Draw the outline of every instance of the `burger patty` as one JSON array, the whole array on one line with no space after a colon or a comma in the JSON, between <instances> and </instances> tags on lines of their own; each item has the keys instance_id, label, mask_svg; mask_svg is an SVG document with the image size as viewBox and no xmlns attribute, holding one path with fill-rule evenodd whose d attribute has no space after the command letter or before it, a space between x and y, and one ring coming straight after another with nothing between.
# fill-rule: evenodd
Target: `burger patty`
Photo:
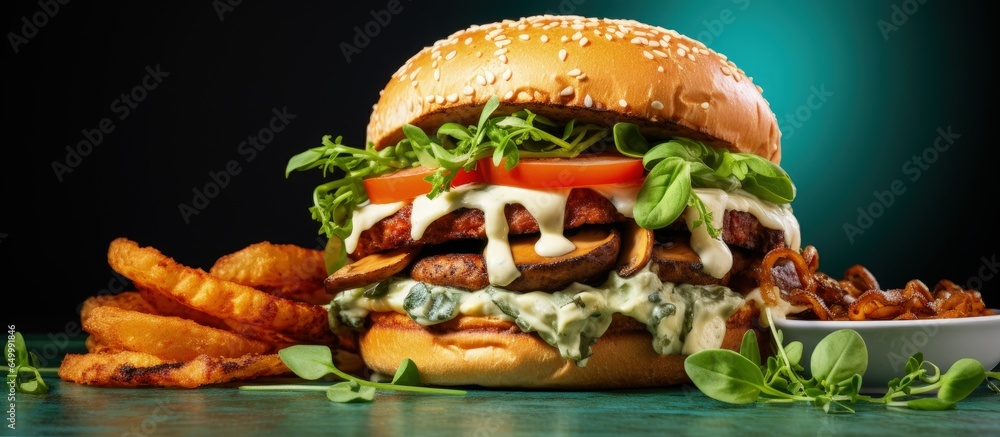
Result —
<instances>
[{"instance_id":1,"label":"burger patty","mask_svg":"<svg viewBox=\"0 0 1000 437\"><path fill-rule=\"evenodd\" d=\"M381 220L369 229L362 232L356 249L350 256L356 260L368 255L401 247L438 244L455 240L474 239L485 239L485 220L482 210L464 208L445 215L432 223L419 240L411 240L411 221L412 205L407 205L394 214ZM761 254L784 245L783 231L766 228L751 214L738 211L726 211L723 223L722 240L730 245ZM622 222L628 220L606 198L590 189L572 189L567 200L563 228L570 229L591 224L602 224ZM538 223L526 208L517 204L509 204L504 208L510 234L526 234L539 232ZM672 227L686 229L683 219L678 219Z\"/></svg>"},{"instance_id":2,"label":"burger patty","mask_svg":"<svg viewBox=\"0 0 1000 437\"><path fill-rule=\"evenodd\" d=\"M421 239L415 241L411 239L411 222L412 204L408 204L398 212L378 222L360 235L358 245L351 257L358 259L370 254L405 246L440 244L449 241L467 239L485 239L485 219L482 210L463 208L445 215L438 219L428 226ZM606 198L589 189L573 189L568 196L565 213L564 229L570 229L589 224L605 224L625 221L627 218L618 212ZM504 208L510 234L527 234L539 232L538 223L526 208L518 204L509 204Z\"/></svg>"}]
</instances>

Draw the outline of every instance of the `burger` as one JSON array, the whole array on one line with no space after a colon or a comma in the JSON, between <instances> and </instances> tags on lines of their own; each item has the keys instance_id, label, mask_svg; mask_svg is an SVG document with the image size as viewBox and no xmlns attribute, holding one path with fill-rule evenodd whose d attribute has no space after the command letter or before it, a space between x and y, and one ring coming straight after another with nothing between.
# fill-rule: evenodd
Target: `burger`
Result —
<instances>
[{"instance_id":1,"label":"burger","mask_svg":"<svg viewBox=\"0 0 1000 437\"><path fill-rule=\"evenodd\" d=\"M454 33L415 54L391 76L372 109L365 147L344 145L341 137L323 136L322 144L291 157L286 171L321 170L326 178L314 191L311 214L329 240L327 290L335 295L329 305L331 329L355 334L360 356L371 371L391 375L406 357L418 365L424 384L498 387L583 389L666 386L688 382L682 362L687 355L708 348L738 349L745 331L759 328L761 261L774 249L800 250L799 227L790 207L796 188L779 165L781 150L778 123L758 85L724 55L674 31L629 20L544 15L473 26ZM795 286L795 273L777 263L767 270L782 289Z\"/></svg>"}]
</instances>

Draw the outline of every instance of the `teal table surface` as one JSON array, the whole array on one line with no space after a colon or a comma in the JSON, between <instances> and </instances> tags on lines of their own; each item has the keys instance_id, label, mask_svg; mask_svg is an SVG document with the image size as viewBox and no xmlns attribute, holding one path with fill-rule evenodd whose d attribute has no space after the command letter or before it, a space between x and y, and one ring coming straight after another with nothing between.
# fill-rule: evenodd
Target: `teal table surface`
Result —
<instances>
[{"instance_id":1,"label":"teal table surface","mask_svg":"<svg viewBox=\"0 0 1000 437\"><path fill-rule=\"evenodd\" d=\"M828 435L1000 435L1000 397L982 385L968 398L959 403L955 411L925 412L860 403L855 414L832 415L807 404L768 404L730 405L712 400L691 386L655 389L575 392L492 390L472 389L463 397L380 392L373 403L341 404L328 401L322 392L240 392L237 384L191 389L137 388L97 388L60 381L55 374L48 374L46 380L53 389L46 395L17 394L15 404L16 429L7 428L11 414L8 409L2 435L53 436L288 435L450 435L493 436L516 435L572 436L583 435ZM250 384L266 383L270 380L257 380Z\"/></svg>"}]
</instances>

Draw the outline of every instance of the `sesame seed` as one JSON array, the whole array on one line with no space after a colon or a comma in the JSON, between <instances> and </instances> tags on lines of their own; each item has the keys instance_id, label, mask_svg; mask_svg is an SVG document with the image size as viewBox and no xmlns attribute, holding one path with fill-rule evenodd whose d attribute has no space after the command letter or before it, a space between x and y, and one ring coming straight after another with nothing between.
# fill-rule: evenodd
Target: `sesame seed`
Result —
<instances>
[{"instance_id":1,"label":"sesame seed","mask_svg":"<svg viewBox=\"0 0 1000 437\"><path fill-rule=\"evenodd\" d=\"M623 99L620 99L619 102L618 102L621 107L626 107L628 106L627 102Z\"/></svg>"},{"instance_id":2,"label":"sesame seed","mask_svg":"<svg viewBox=\"0 0 1000 437\"><path fill-rule=\"evenodd\" d=\"M565 43L566 42L570 39L566 36L564 34L561 38L561 42Z\"/></svg>"},{"instance_id":3,"label":"sesame seed","mask_svg":"<svg viewBox=\"0 0 1000 437\"><path fill-rule=\"evenodd\" d=\"M484 76L480 75L477 75L475 79L477 83L481 86L485 86L487 82Z\"/></svg>"},{"instance_id":4,"label":"sesame seed","mask_svg":"<svg viewBox=\"0 0 1000 437\"><path fill-rule=\"evenodd\" d=\"M469 37L465 39L464 42L465 45L470 45L472 43L473 39L472 37Z\"/></svg>"},{"instance_id":5,"label":"sesame seed","mask_svg":"<svg viewBox=\"0 0 1000 437\"><path fill-rule=\"evenodd\" d=\"M573 28L571 29L578 30L582 30L586 27L582 24L575 24L569 27Z\"/></svg>"},{"instance_id":6,"label":"sesame seed","mask_svg":"<svg viewBox=\"0 0 1000 437\"><path fill-rule=\"evenodd\" d=\"M567 53L565 49L561 49L558 53L558 56L561 61L565 61L567 58Z\"/></svg>"},{"instance_id":7,"label":"sesame seed","mask_svg":"<svg viewBox=\"0 0 1000 437\"><path fill-rule=\"evenodd\" d=\"M497 47L503 47L507 45L511 44L511 40L505 40L498 40L493 43L495 43Z\"/></svg>"},{"instance_id":8,"label":"sesame seed","mask_svg":"<svg viewBox=\"0 0 1000 437\"><path fill-rule=\"evenodd\" d=\"M508 60L506 56L507 55L502 54L499 57L500 62L505 64L509 61Z\"/></svg>"},{"instance_id":9,"label":"sesame seed","mask_svg":"<svg viewBox=\"0 0 1000 437\"><path fill-rule=\"evenodd\" d=\"M581 81L586 79L587 77L588 76L584 73L582 73L576 77L577 79Z\"/></svg>"},{"instance_id":10,"label":"sesame seed","mask_svg":"<svg viewBox=\"0 0 1000 437\"><path fill-rule=\"evenodd\" d=\"M570 96L574 94L574 88L571 86L566 86L560 93L561 96Z\"/></svg>"},{"instance_id":11,"label":"sesame seed","mask_svg":"<svg viewBox=\"0 0 1000 437\"><path fill-rule=\"evenodd\" d=\"M645 50L643 52L644 57L651 60L654 59L654 55L650 52Z\"/></svg>"},{"instance_id":12,"label":"sesame seed","mask_svg":"<svg viewBox=\"0 0 1000 437\"><path fill-rule=\"evenodd\" d=\"M707 102L702 102L700 106L701 106L702 109L708 109L709 107L709 103Z\"/></svg>"},{"instance_id":13,"label":"sesame seed","mask_svg":"<svg viewBox=\"0 0 1000 437\"><path fill-rule=\"evenodd\" d=\"M761 86L757 85L755 85L755 86L758 91L758 92L763 93L763 90Z\"/></svg>"},{"instance_id":14,"label":"sesame seed","mask_svg":"<svg viewBox=\"0 0 1000 437\"><path fill-rule=\"evenodd\" d=\"M519 30L524 30L528 27L527 26L526 24L521 24L517 26L518 31Z\"/></svg>"},{"instance_id":15,"label":"sesame seed","mask_svg":"<svg viewBox=\"0 0 1000 437\"><path fill-rule=\"evenodd\" d=\"M583 36L581 32L577 31L579 32L574 33L571 38L574 41L580 40Z\"/></svg>"},{"instance_id":16,"label":"sesame seed","mask_svg":"<svg viewBox=\"0 0 1000 437\"><path fill-rule=\"evenodd\" d=\"M492 72L488 71L485 74L487 83L492 84L495 82L495 76Z\"/></svg>"},{"instance_id":17,"label":"sesame seed","mask_svg":"<svg viewBox=\"0 0 1000 437\"><path fill-rule=\"evenodd\" d=\"M677 52L678 55L683 57L686 56L686 51L682 48L678 48L676 52Z\"/></svg>"},{"instance_id":18,"label":"sesame seed","mask_svg":"<svg viewBox=\"0 0 1000 437\"><path fill-rule=\"evenodd\" d=\"M440 73L439 69L435 69L433 75L433 76L436 82L440 80Z\"/></svg>"},{"instance_id":19,"label":"sesame seed","mask_svg":"<svg viewBox=\"0 0 1000 437\"><path fill-rule=\"evenodd\" d=\"M578 76L581 74L581 70L579 68L575 68L571 70L567 73L567 74L571 76Z\"/></svg>"},{"instance_id":20,"label":"sesame seed","mask_svg":"<svg viewBox=\"0 0 1000 437\"><path fill-rule=\"evenodd\" d=\"M416 88L418 86L419 82L420 81L412 81L411 83L412 87Z\"/></svg>"},{"instance_id":21,"label":"sesame seed","mask_svg":"<svg viewBox=\"0 0 1000 437\"><path fill-rule=\"evenodd\" d=\"M508 69L504 71L501 76L504 81L508 81L511 79L512 75L512 71L509 69Z\"/></svg>"},{"instance_id":22,"label":"sesame seed","mask_svg":"<svg viewBox=\"0 0 1000 437\"><path fill-rule=\"evenodd\" d=\"M494 52L494 56L498 56L506 53L510 50L506 48L500 48Z\"/></svg>"},{"instance_id":23,"label":"sesame seed","mask_svg":"<svg viewBox=\"0 0 1000 437\"><path fill-rule=\"evenodd\" d=\"M650 106L656 110L661 110L665 107L664 106L661 101L653 101Z\"/></svg>"},{"instance_id":24,"label":"sesame seed","mask_svg":"<svg viewBox=\"0 0 1000 437\"><path fill-rule=\"evenodd\" d=\"M441 52L436 50L432 52L431 57L434 58L439 58L441 57L440 53Z\"/></svg>"},{"instance_id":25,"label":"sesame seed","mask_svg":"<svg viewBox=\"0 0 1000 437\"><path fill-rule=\"evenodd\" d=\"M457 55L457 51L453 50L447 54L445 58L446 60L450 60L456 56Z\"/></svg>"},{"instance_id":26,"label":"sesame seed","mask_svg":"<svg viewBox=\"0 0 1000 437\"><path fill-rule=\"evenodd\" d=\"M588 38L584 37L581 39L580 39L579 43L581 47L588 45L589 41Z\"/></svg>"},{"instance_id":27,"label":"sesame seed","mask_svg":"<svg viewBox=\"0 0 1000 437\"><path fill-rule=\"evenodd\" d=\"M615 34L618 38L620 38L624 39L625 35L624 33L620 31L616 31Z\"/></svg>"},{"instance_id":28,"label":"sesame seed","mask_svg":"<svg viewBox=\"0 0 1000 437\"><path fill-rule=\"evenodd\" d=\"M505 100L509 100L513 97L514 93L513 91L507 91L509 92L505 93L504 98Z\"/></svg>"},{"instance_id":29,"label":"sesame seed","mask_svg":"<svg viewBox=\"0 0 1000 437\"><path fill-rule=\"evenodd\" d=\"M472 95L474 92L474 88L470 86L466 85L468 86L463 87L462 92L465 95Z\"/></svg>"},{"instance_id":30,"label":"sesame seed","mask_svg":"<svg viewBox=\"0 0 1000 437\"><path fill-rule=\"evenodd\" d=\"M444 97L440 95L435 95L434 97L435 103L440 104L444 102Z\"/></svg>"},{"instance_id":31,"label":"sesame seed","mask_svg":"<svg viewBox=\"0 0 1000 437\"><path fill-rule=\"evenodd\" d=\"M413 71L409 76L409 78L411 81L415 79L415 78L418 73L418 71Z\"/></svg>"},{"instance_id":32,"label":"sesame seed","mask_svg":"<svg viewBox=\"0 0 1000 437\"><path fill-rule=\"evenodd\" d=\"M604 35L605 37L608 41L612 41L613 39L613 38L612 34L608 33Z\"/></svg>"},{"instance_id":33,"label":"sesame seed","mask_svg":"<svg viewBox=\"0 0 1000 437\"><path fill-rule=\"evenodd\" d=\"M549 39L547 35L542 35L540 38L542 43L547 43Z\"/></svg>"},{"instance_id":34,"label":"sesame seed","mask_svg":"<svg viewBox=\"0 0 1000 437\"><path fill-rule=\"evenodd\" d=\"M423 99L428 103L432 103L434 100L434 96L432 95L428 95Z\"/></svg>"},{"instance_id":35,"label":"sesame seed","mask_svg":"<svg viewBox=\"0 0 1000 437\"><path fill-rule=\"evenodd\" d=\"M653 40L652 40L648 42L648 45L651 47L659 47L660 45L659 41Z\"/></svg>"},{"instance_id":36,"label":"sesame seed","mask_svg":"<svg viewBox=\"0 0 1000 437\"><path fill-rule=\"evenodd\" d=\"M454 93L447 95L445 99L450 103L454 103L458 101L458 95Z\"/></svg>"},{"instance_id":37,"label":"sesame seed","mask_svg":"<svg viewBox=\"0 0 1000 437\"><path fill-rule=\"evenodd\" d=\"M660 57L667 57L668 55L662 51L658 50L654 50L651 52Z\"/></svg>"},{"instance_id":38,"label":"sesame seed","mask_svg":"<svg viewBox=\"0 0 1000 437\"><path fill-rule=\"evenodd\" d=\"M663 66L661 65L662 66L658 66L658 71L662 73L665 71Z\"/></svg>"},{"instance_id":39,"label":"sesame seed","mask_svg":"<svg viewBox=\"0 0 1000 437\"><path fill-rule=\"evenodd\" d=\"M689 60L694 61L697 59L691 54L688 54L687 57Z\"/></svg>"},{"instance_id":40,"label":"sesame seed","mask_svg":"<svg viewBox=\"0 0 1000 437\"><path fill-rule=\"evenodd\" d=\"M522 34L518 36L520 37L519 38L524 41L528 41L530 39L530 35L526 34Z\"/></svg>"},{"instance_id":41,"label":"sesame seed","mask_svg":"<svg viewBox=\"0 0 1000 437\"><path fill-rule=\"evenodd\" d=\"M592 107L594 102L593 101L592 97L588 94L586 94L584 100L584 105L589 108Z\"/></svg>"}]
</instances>

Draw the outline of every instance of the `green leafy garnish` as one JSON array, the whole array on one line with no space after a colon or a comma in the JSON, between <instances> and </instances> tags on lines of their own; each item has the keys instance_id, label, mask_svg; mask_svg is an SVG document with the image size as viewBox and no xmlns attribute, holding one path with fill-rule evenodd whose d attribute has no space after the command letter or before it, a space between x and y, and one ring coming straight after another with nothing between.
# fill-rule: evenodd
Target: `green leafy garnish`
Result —
<instances>
[{"instance_id":1,"label":"green leafy garnish","mask_svg":"<svg viewBox=\"0 0 1000 437\"><path fill-rule=\"evenodd\" d=\"M345 239L351 234L354 209L368 200L362 180L418 166L436 169L424 179L432 185L427 197L433 198L450 189L452 181L459 170L472 171L486 157L495 166L515 167L522 158L570 158L580 155L612 133L617 151L627 157L641 158L649 173L640 191L633 215L643 228L656 229L668 226L691 205L700 215L694 226L704 225L714 239L722 232L713 225L711 212L691 188L715 188L732 191L740 188L764 200L779 204L791 203L796 191L789 177L780 167L760 156L713 148L701 142L679 137L653 145L642 135L638 126L630 123L616 123L612 129L591 124L578 124L574 119L562 124L525 109L506 115L494 116L500 104L495 95L484 106L476 125L463 126L457 123L443 123L432 136L417 126L406 124L401 128L404 138L395 145L376 151L372 142L362 149L342 144L342 137L323 136L321 145L293 156L286 165L286 178L294 171L321 169L324 175L332 175L336 180L318 185L313 193L312 217L321 223L320 232L331 238ZM343 260L345 256L333 256L332 252L344 249L340 246L328 248L328 260Z\"/></svg>"},{"instance_id":2,"label":"green leafy garnish","mask_svg":"<svg viewBox=\"0 0 1000 437\"><path fill-rule=\"evenodd\" d=\"M422 387L418 369L415 363L409 359L403 360L391 383L373 382L358 378L337 369L333 362L332 352L329 347L317 345L296 345L282 349L278 353L283 363L294 373L301 378L308 380L317 380L331 374L344 381L326 387L318 385L276 385L240 386L240 390L257 391L324 391L329 400L340 403L369 402L374 400L377 389L429 394L452 395L464 396L467 392L459 390Z\"/></svg>"},{"instance_id":3,"label":"green leafy garnish","mask_svg":"<svg viewBox=\"0 0 1000 437\"><path fill-rule=\"evenodd\" d=\"M764 200L778 204L790 203L794 199L795 189L789 176L778 166L770 161L755 154L731 152L725 149L712 148L701 142L683 138L677 138L652 146L641 134L637 126L629 123L617 123L613 128L616 147L623 155L642 158L644 167L650 172L641 189L635 207L635 217L638 224L646 229L658 229L669 225L681 215L688 206L694 207L700 218L694 222L695 227L704 225L712 238L718 238L722 232L712 224L712 215L692 188L715 188L730 191L740 188Z\"/></svg>"},{"instance_id":4,"label":"green leafy garnish","mask_svg":"<svg viewBox=\"0 0 1000 437\"><path fill-rule=\"evenodd\" d=\"M863 338L854 330L844 329L833 332L818 343L810 358L811 378L806 379L800 374L804 369L799 363L802 353L802 344L796 341L782 346L782 333L773 326L769 307L766 312L776 353L761 365L755 332L746 331L739 353L724 349L709 349L692 354L685 361L685 369L694 384L708 396L721 401L734 404L807 401L829 413L854 413L850 405L860 401L921 410L944 410L954 408L957 403L969 395L985 380L996 392L996 386L988 378L998 379L998 372L987 373L979 361L967 358L958 361L943 375L937 366L924 360L919 352L909 358L904 370L906 374L889 382L887 391L883 397L877 398L860 394L863 375L867 368L868 356ZM918 396L937 390L936 397Z\"/></svg>"},{"instance_id":5,"label":"green leafy garnish","mask_svg":"<svg viewBox=\"0 0 1000 437\"><path fill-rule=\"evenodd\" d=\"M29 394L43 394L48 392L49 388L41 377L40 362L33 352L29 351L20 332L14 331L12 341L9 337L5 347L5 355L9 361L13 358L12 366L13 370L7 374L8 384L12 384L17 392Z\"/></svg>"},{"instance_id":6,"label":"green leafy garnish","mask_svg":"<svg viewBox=\"0 0 1000 437\"><path fill-rule=\"evenodd\" d=\"M499 99L495 95L485 105L476 126L463 126L456 123L444 123L432 137L418 127L407 124L402 127L404 138L395 145L376 151L373 142L362 148L352 147L341 143L342 136L332 141L329 135L323 137L321 146L309 149L290 158L286 166L286 178L294 171L321 169L324 176L332 175L335 180L317 186L313 193L313 206L309 208L313 218L321 223L320 232L329 237L347 238L351 232L353 210L368 199L362 181L367 178L378 176L417 166L438 169L425 178L433 187L428 197L433 198L450 188L452 180L459 169L474 170L481 158L492 157L494 165L516 166L521 157L575 157L608 135L608 129L590 124L578 125L572 121L562 125L528 110L522 110L508 115L492 116L499 105Z\"/></svg>"}]
</instances>

